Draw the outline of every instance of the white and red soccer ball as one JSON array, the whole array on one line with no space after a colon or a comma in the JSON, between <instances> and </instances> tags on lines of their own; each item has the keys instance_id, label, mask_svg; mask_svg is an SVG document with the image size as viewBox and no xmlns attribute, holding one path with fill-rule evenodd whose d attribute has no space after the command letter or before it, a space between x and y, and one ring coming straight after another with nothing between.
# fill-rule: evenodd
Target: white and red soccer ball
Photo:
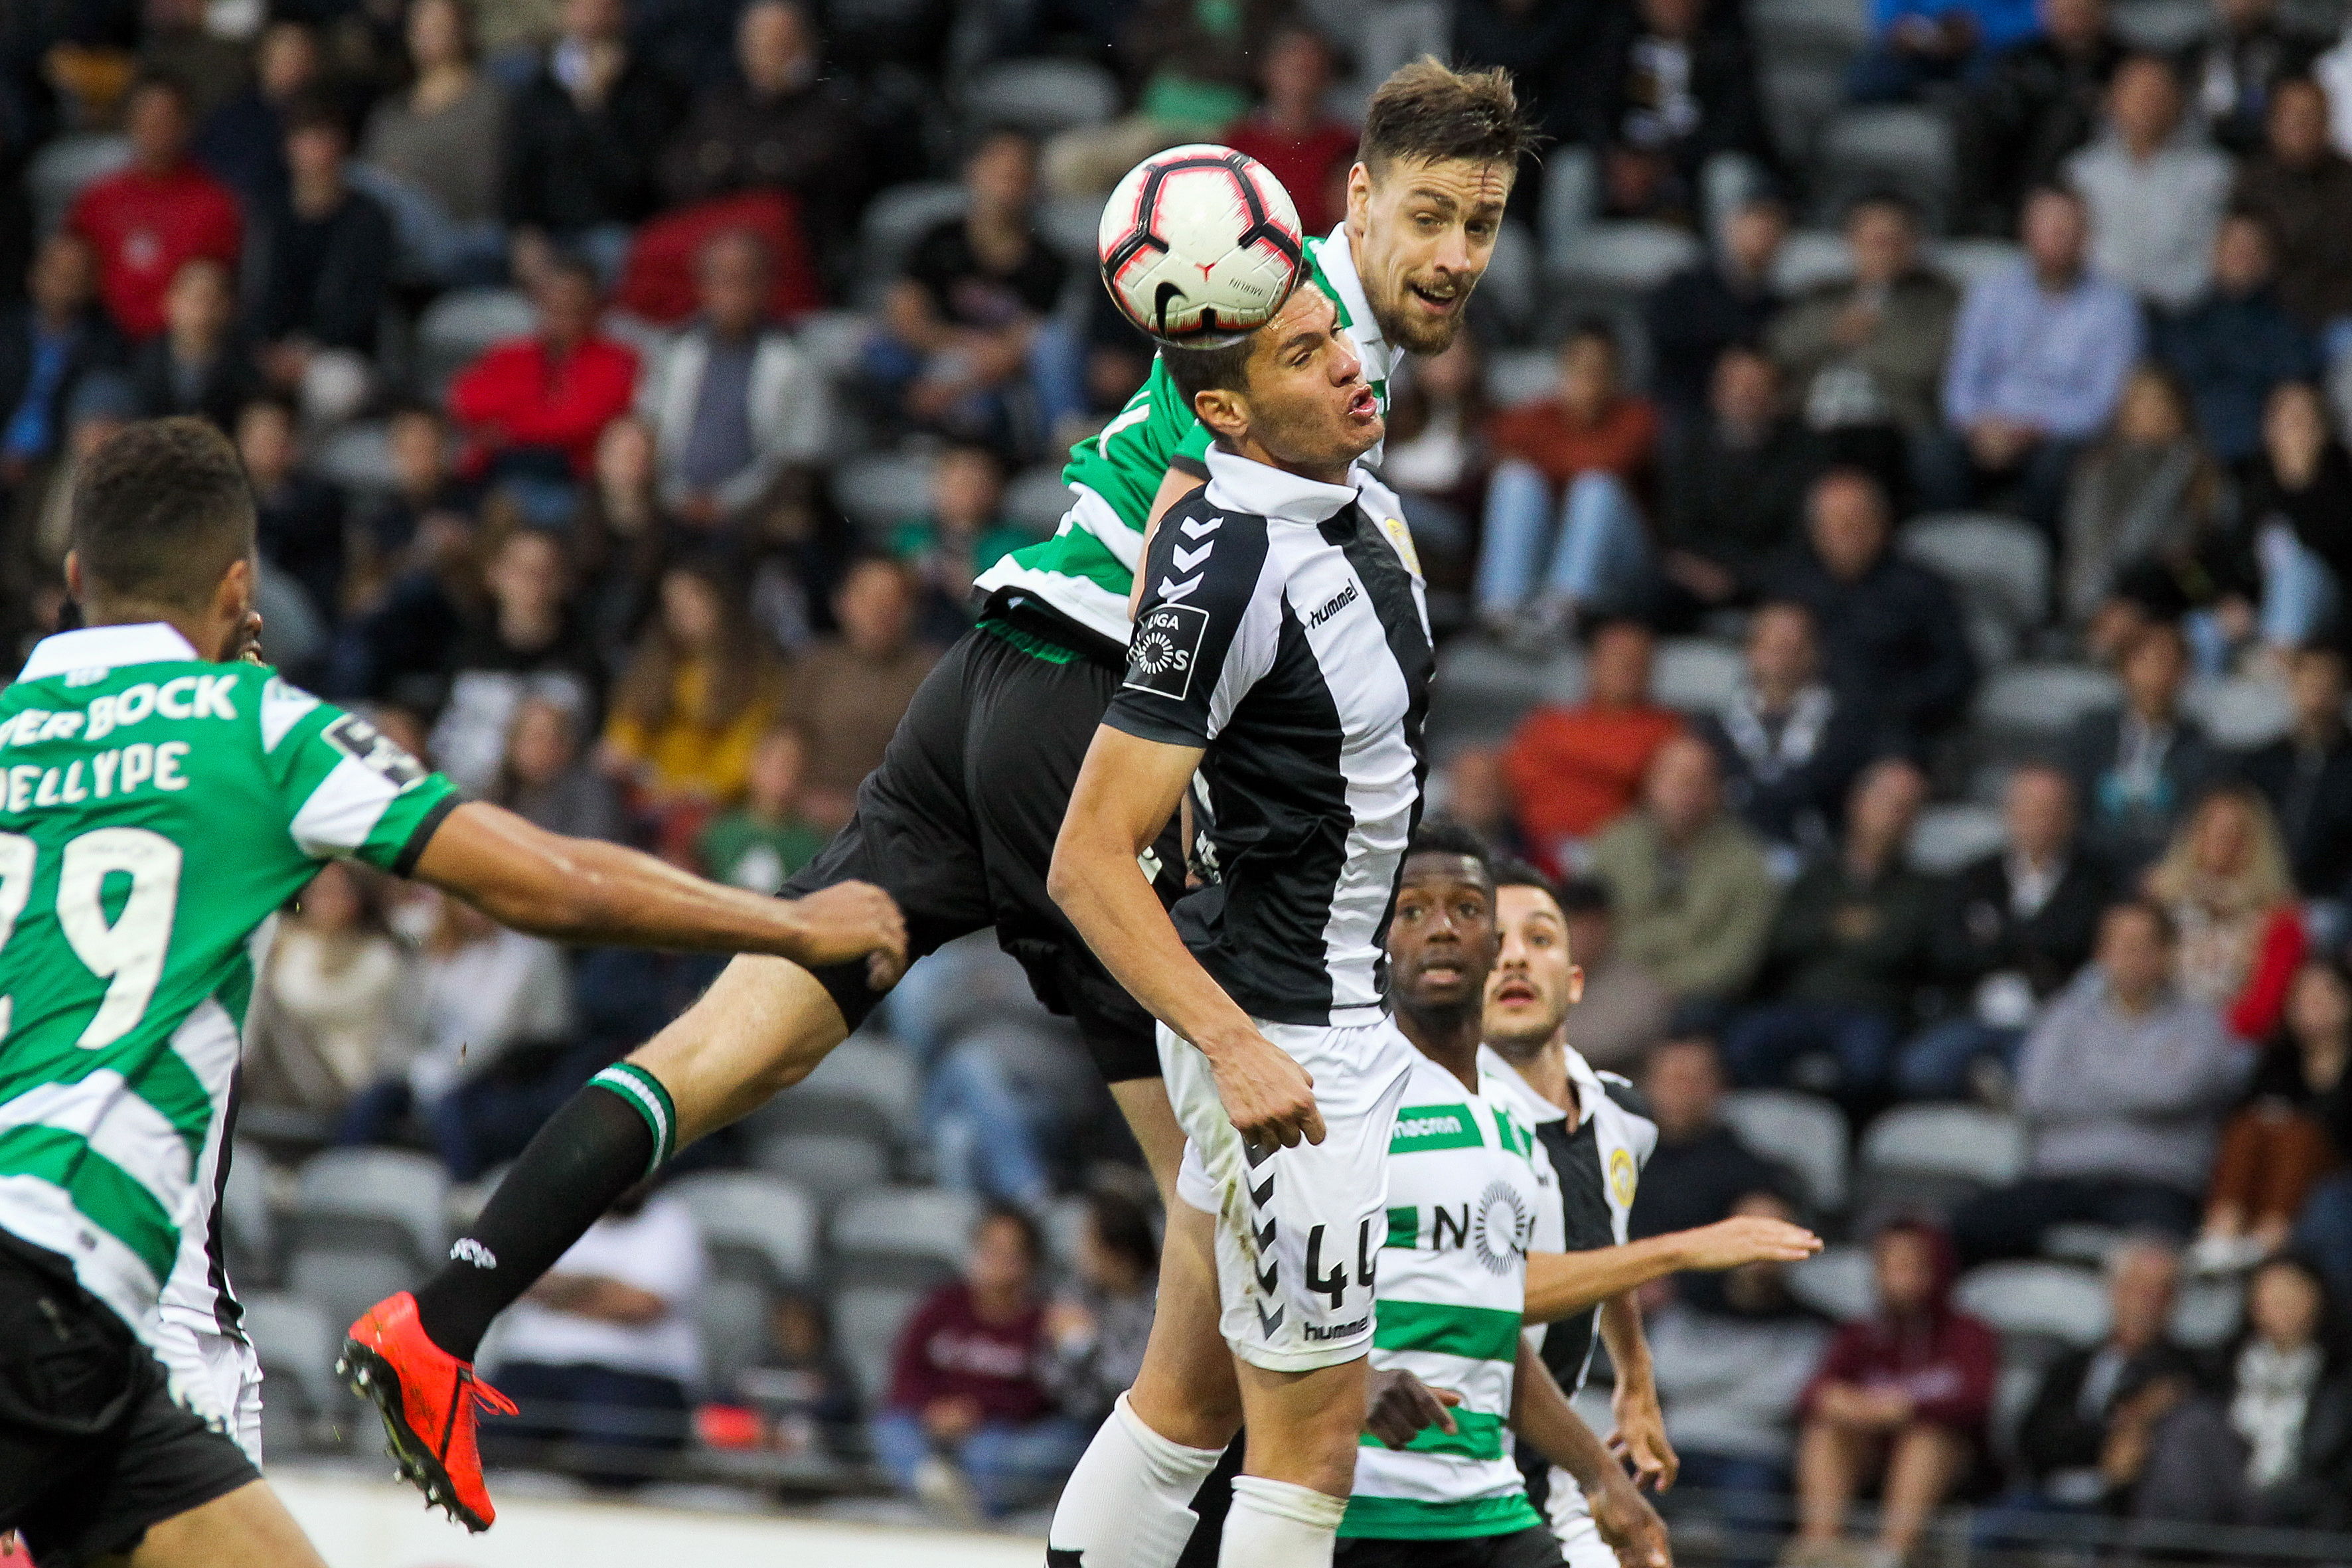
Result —
<instances>
[{"instance_id":1,"label":"white and red soccer ball","mask_svg":"<svg viewBox=\"0 0 2352 1568\"><path fill-rule=\"evenodd\" d=\"M1098 256L1105 285L1121 310L1135 325L1162 342L1188 347L1216 347L1262 325L1278 310L1305 268L1300 222L1293 201L1276 177L1257 161L1225 146L1188 143L1147 158L1122 179L1108 198L1098 228Z\"/></svg>"}]
</instances>

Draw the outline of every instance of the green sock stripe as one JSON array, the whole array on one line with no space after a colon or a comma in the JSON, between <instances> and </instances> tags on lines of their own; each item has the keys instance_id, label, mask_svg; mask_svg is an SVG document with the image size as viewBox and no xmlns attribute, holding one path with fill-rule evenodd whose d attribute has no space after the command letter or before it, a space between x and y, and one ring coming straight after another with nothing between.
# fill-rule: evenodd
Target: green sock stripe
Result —
<instances>
[{"instance_id":1,"label":"green sock stripe","mask_svg":"<svg viewBox=\"0 0 2352 1568\"><path fill-rule=\"evenodd\" d=\"M619 1062L593 1076L589 1084L612 1091L632 1106L646 1122L654 1139L654 1152L646 1169L649 1176L674 1153L676 1117L670 1096L658 1079L644 1068L629 1062Z\"/></svg>"}]
</instances>

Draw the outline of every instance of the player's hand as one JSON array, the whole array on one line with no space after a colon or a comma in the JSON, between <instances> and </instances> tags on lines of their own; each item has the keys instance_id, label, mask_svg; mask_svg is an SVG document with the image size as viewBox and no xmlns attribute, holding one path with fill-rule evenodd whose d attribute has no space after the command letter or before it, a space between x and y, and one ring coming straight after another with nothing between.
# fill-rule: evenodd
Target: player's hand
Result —
<instances>
[{"instance_id":1,"label":"player's hand","mask_svg":"<svg viewBox=\"0 0 2352 1568\"><path fill-rule=\"evenodd\" d=\"M1816 1235L1800 1226L1763 1215L1738 1215L1685 1233L1684 1268L1716 1272L1759 1261L1797 1262L1820 1252L1823 1243Z\"/></svg>"},{"instance_id":2,"label":"player's hand","mask_svg":"<svg viewBox=\"0 0 2352 1568\"><path fill-rule=\"evenodd\" d=\"M1622 1472L1612 1472L1598 1489L1586 1494L1599 1533L1614 1552L1621 1568L1672 1568L1672 1555L1666 1529L1654 1510Z\"/></svg>"},{"instance_id":3,"label":"player's hand","mask_svg":"<svg viewBox=\"0 0 2352 1568\"><path fill-rule=\"evenodd\" d=\"M907 963L907 938L903 916L888 893L866 882L849 881L825 888L795 901L801 919L800 934L783 956L815 969L866 957L869 986L877 992L887 991L903 974Z\"/></svg>"},{"instance_id":4,"label":"player's hand","mask_svg":"<svg viewBox=\"0 0 2352 1568\"><path fill-rule=\"evenodd\" d=\"M1612 1403L1617 1426L1608 1441L1610 1451L1632 1466L1636 1487L1663 1491L1671 1488L1678 1473L1679 1459L1668 1438L1654 1390L1629 1379L1622 1381Z\"/></svg>"},{"instance_id":5,"label":"player's hand","mask_svg":"<svg viewBox=\"0 0 2352 1568\"><path fill-rule=\"evenodd\" d=\"M1302 1142L1321 1143L1326 1130L1313 1094L1313 1079L1301 1065L1246 1023L1222 1039L1196 1041L1209 1059L1223 1107L1245 1142L1262 1147L1294 1147Z\"/></svg>"},{"instance_id":6,"label":"player's hand","mask_svg":"<svg viewBox=\"0 0 2352 1568\"><path fill-rule=\"evenodd\" d=\"M1451 1435L1459 1429L1449 1410L1462 1402L1462 1395L1454 1391L1427 1385L1409 1372L1372 1370L1368 1376L1365 1430L1392 1449L1404 1449L1420 1431L1433 1426Z\"/></svg>"}]
</instances>

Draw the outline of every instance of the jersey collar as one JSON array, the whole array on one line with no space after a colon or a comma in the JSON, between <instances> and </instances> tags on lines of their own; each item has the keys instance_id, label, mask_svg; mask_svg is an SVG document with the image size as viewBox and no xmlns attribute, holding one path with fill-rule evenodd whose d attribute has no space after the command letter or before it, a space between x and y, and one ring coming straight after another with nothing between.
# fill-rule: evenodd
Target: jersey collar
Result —
<instances>
[{"instance_id":1,"label":"jersey collar","mask_svg":"<svg viewBox=\"0 0 2352 1568\"><path fill-rule=\"evenodd\" d=\"M1352 485L1333 485L1312 480L1242 457L1213 445L1205 454L1210 475L1208 500L1211 506L1309 527L1317 526L1357 503L1360 495Z\"/></svg>"},{"instance_id":2,"label":"jersey collar","mask_svg":"<svg viewBox=\"0 0 2352 1568\"><path fill-rule=\"evenodd\" d=\"M1314 261L1318 272L1340 308L1341 323L1360 350L1385 349L1385 340L1369 304L1353 257L1351 243L1343 220L1315 249Z\"/></svg>"},{"instance_id":3,"label":"jersey collar","mask_svg":"<svg viewBox=\"0 0 2352 1568\"><path fill-rule=\"evenodd\" d=\"M52 635L37 643L16 679L21 681L51 678L79 670L104 669L151 663L199 662L199 655L180 632L165 622L86 627Z\"/></svg>"},{"instance_id":4,"label":"jersey collar","mask_svg":"<svg viewBox=\"0 0 2352 1568\"><path fill-rule=\"evenodd\" d=\"M1497 1081L1500 1092L1515 1112L1538 1125L1566 1120L1567 1112L1536 1093L1507 1058L1489 1046L1481 1045L1478 1060L1485 1073ZM1581 1060L1571 1053L1571 1074Z\"/></svg>"}]
</instances>

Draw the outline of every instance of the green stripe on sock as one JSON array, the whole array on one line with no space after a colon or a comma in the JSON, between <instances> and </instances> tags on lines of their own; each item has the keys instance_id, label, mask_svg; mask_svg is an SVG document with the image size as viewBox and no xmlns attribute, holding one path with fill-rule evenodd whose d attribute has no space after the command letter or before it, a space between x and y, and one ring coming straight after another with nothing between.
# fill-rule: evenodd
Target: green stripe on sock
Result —
<instances>
[{"instance_id":1,"label":"green stripe on sock","mask_svg":"<svg viewBox=\"0 0 2352 1568\"><path fill-rule=\"evenodd\" d=\"M660 1168L675 1151L676 1117L673 1104L666 1089L650 1072L631 1062L614 1063L591 1078L590 1084L614 1092L633 1107L646 1122L654 1139L654 1151L646 1170L648 1176Z\"/></svg>"}]
</instances>

